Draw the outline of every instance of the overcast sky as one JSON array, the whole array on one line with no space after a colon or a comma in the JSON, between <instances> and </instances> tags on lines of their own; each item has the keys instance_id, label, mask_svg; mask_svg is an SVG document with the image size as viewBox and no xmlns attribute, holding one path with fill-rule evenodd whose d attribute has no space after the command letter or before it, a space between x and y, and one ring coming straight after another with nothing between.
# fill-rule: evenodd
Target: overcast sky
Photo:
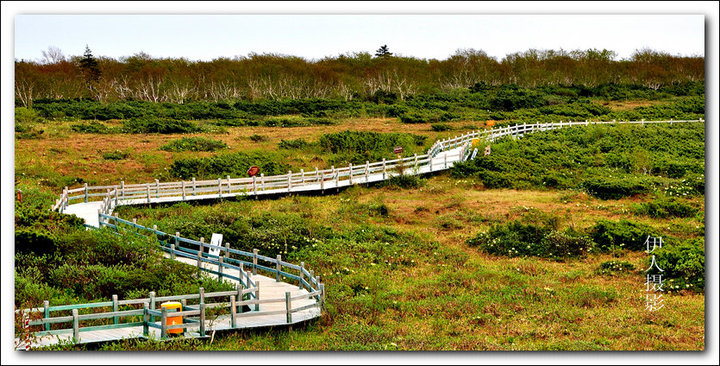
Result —
<instances>
[{"instance_id":1,"label":"overcast sky","mask_svg":"<svg viewBox=\"0 0 720 366\"><path fill-rule=\"evenodd\" d=\"M617 52L620 58L627 58L637 49L648 48L680 55L704 55L704 17L700 15L16 15L15 20L15 59L37 60L42 57L41 52L51 46L59 47L65 55L81 55L87 43L96 56L122 57L143 51L154 57L184 57L191 60L210 60L220 57L244 56L250 53L280 53L315 59L350 52L373 52L384 43L396 54L421 58L445 59L462 47L482 50L499 59L510 53L531 49L609 49Z\"/></svg>"}]
</instances>

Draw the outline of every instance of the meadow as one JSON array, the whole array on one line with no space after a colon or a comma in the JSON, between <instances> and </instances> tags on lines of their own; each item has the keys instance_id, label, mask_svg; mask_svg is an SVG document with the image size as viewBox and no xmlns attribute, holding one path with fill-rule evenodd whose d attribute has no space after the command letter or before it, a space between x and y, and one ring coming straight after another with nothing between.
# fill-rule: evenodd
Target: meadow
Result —
<instances>
[{"instance_id":1,"label":"meadow","mask_svg":"<svg viewBox=\"0 0 720 366\"><path fill-rule=\"evenodd\" d=\"M185 203L151 207L119 207L116 215L195 239L221 232L234 249L258 249L266 255L282 254L291 263L303 261L324 279L328 293L326 311L320 319L301 328L227 334L208 341L126 341L100 346L104 350L704 350L704 250L705 240L704 124L677 124L670 126L604 126L543 132L494 142L491 154L431 176L369 187L353 187L334 194L284 197L271 200L230 199L203 205ZM249 165L258 165L267 174L314 169L392 157L392 146L403 146L407 154L424 151L437 139L488 126L538 120L691 119L704 117L704 94L690 87L674 93L667 90L620 88L624 99L577 90L478 86L451 96L436 94L391 103L375 102L287 101L219 103L152 104L152 109L142 102L35 101L32 108L16 107L15 185L25 193L23 203L16 202L16 306L35 306L49 298L53 304L103 300L114 294L138 297L150 290L166 293L224 288L228 285L198 275L190 268L163 258L149 240L83 229L77 219L47 211L64 186L128 183L243 175ZM650 263L643 244L648 234L666 237L666 247L655 252L668 277L664 308L652 313L645 309L645 271ZM133 110L150 110L143 116L130 115ZM112 108L121 112L98 117ZM86 349L68 344L59 349ZM87 296L100 292L102 300Z\"/></svg>"}]
</instances>

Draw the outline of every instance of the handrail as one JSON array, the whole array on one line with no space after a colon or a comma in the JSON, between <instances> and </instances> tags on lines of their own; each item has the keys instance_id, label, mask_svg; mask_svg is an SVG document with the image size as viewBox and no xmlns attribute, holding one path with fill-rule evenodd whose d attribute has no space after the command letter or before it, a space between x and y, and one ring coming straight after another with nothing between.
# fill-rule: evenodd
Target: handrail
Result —
<instances>
[{"instance_id":1,"label":"handrail","mask_svg":"<svg viewBox=\"0 0 720 366\"><path fill-rule=\"evenodd\" d=\"M370 174L377 173L382 169L384 179L391 177L393 170L412 162L414 168L431 167L432 171L448 169L455 161L448 161L448 164L436 164L433 160L441 153L457 148L462 148L462 153L459 160L463 160L468 154L466 147L472 140L482 138L492 142L501 137L511 135L517 136L532 132L549 130L566 127L605 124L637 124L703 122L705 120L669 120L655 121L566 121L542 123L526 123L494 127L490 129L475 131L436 141L425 154L375 162L327 169L295 172L290 171L288 174L247 178L233 178L229 176L212 180L199 180L164 182L156 181L152 183L107 185L103 186L85 186L72 189L65 187L60 197L51 209L62 213L70 203L77 200L87 202L98 199L103 201L101 213L110 214L116 206L141 202L154 203L164 198L181 197L183 201L193 196L208 196L220 198L271 192L276 193L288 192L293 190L316 189L319 182L321 191L325 189L325 182L334 181L331 187L339 187L341 183L351 185L361 183L369 183L366 178ZM403 173L414 174L409 170Z\"/></svg>"}]
</instances>

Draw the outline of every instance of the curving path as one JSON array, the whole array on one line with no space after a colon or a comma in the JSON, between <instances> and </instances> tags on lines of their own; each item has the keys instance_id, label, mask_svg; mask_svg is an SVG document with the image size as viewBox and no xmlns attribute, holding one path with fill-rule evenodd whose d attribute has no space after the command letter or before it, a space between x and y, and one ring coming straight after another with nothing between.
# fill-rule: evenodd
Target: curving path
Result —
<instances>
[{"instance_id":1,"label":"curving path","mask_svg":"<svg viewBox=\"0 0 720 366\"><path fill-rule=\"evenodd\" d=\"M156 234L173 237L169 234L140 226L112 216L114 208L121 205L137 205L227 198L239 196L265 196L306 192L323 192L359 184L367 184L386 180L399 175L421 175L449 169L456 163L475 158L479 150L499 138L507 136L520 137L527 133L577 126L604 124L633 124L705 122L701 120L661 121L561 122L514 125L473 132L436 142L426 154L347 167L318 170L266 177L230 178L200 181L161 182L125 185L123 181L117 185L65 189L52 209L65 214L73 214L84 219L86 226L93 228L105 226L118 229L122 223ZM259 256L264 260L276 265L276 269L257 264L258 255L220 247L182 238L176 232L174 245L161 241L167 257L192 265L197 265L199 269L239 285L237 300L255 307L246 313L221 315L212 320L206 319L203 312L200 322L212 330L224 330L294 324L320 316L324 298L324 285L302 266L292 265L281 260ZM62 340L73 339L83 344L136 337L158 337L161 333L157 322L146 322L142 325L84 332L82 337L78 336L77 313L73 333L40 337L34 346L55 344ZM252 263L235 260L239 267L225 263L219 255L205 255L204 248L224 251L225 259L231 261L231 253L254 258ZM197 250L178 250L178 240L199 246ZM30 324L47 326L54 319L49 317L46 303L44 319ZM146 304L145 316L158 313L153 309L148 313L147 306L148 299L137 299L125 303ZM276 279L257 274L258 268L276 274ZM222 275L226 267L237 270L238 276ZM205 330L196 333L186 331L188 337L204 337ZM284 266L300 271L297 276L283 271ZM239 293L250 294L250 301L241 301ZM281 275L286 281L294 278L300 282L296 285L281 281ZM243 263L251 266L253 273L244 272ZM78 308L80 305L57 306L57 309ZM130 310L127 314L138 315L140 310ZM198 253L195 258L187 253ZM118 315L117 311L107 316Z\"/></svg>"}]
</instances>

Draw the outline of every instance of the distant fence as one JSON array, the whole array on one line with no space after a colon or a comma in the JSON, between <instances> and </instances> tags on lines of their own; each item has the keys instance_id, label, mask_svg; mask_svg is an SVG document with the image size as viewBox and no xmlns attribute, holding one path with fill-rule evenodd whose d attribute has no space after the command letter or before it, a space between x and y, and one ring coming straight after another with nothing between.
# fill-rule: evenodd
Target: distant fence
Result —
<instances>
[{"instance_id":1,"label":"distant fence","mask_svg":"<svg viewBox=\"0 0 720 366\"><path fill-rule=\"evenodd\" d=\"M110 214L117 205L184 201L202 198L226 198L245 195L255 195L310 191L316 191L384 180L400 174L423 174L447 169L458 161L463 161L474 156L472 146L473 141L482 139L489 142L505 136L520 136L529 133L567 127L609 124L633 124L640 125L662 123L704 122L704 120L671 120L658 121L594 121L574 122L526 123L471 132L448 139L439 140L431 146L426 154L362 164L321 170L293 172L283 175L266 176L262 175L249 178L233 178L229 176L212 180L196 180L169 182L158 182L139 184L121 184L104 186L87 186L70 189L66 187L52 208L62 213L69 204L102 200L101 214ZM443 152L447 153L438 158Z\"/></svg>"}]
</instances>

